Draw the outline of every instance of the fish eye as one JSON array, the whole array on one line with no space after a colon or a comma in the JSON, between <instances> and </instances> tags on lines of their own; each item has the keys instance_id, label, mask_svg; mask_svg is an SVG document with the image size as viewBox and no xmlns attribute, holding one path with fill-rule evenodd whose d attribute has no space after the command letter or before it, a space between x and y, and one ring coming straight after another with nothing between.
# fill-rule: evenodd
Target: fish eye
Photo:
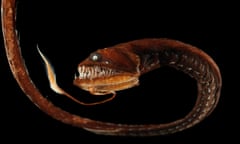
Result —
<instances>
[{"instance_id":1,"label":"fish eye","mask_svg":"<svg viewBox=\"0 0 240 144\"><path fill-rule=\"evenodd\" d=\"M93 53L90 55L90 59L93 61L100 61L101 59L101 55L98 53Z\"/></svg>"}]
</instances>

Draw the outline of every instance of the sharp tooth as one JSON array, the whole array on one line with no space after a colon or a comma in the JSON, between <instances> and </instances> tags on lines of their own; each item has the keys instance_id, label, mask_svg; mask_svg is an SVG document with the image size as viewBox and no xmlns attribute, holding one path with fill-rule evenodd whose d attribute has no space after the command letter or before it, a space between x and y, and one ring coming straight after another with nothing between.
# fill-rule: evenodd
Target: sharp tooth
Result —
<instances>
[{"instance_id":1,"label":"sharp tooth","mask_svg":"<svg viewBox=\"0 0 240 144\"><path fill-rule=\"evenodd\" d=\"M83 72L82 75L82 79L86 78L83 76L85 76Z\"/></svg>"},{"instance_id":2,"label":"sharp tooth","mask_svg":"<svg viewBox=\"0 0 240 144\"><path fill-rule=\"evenodd\" d=\"M92 67L90 71L91 73L91 78L94 78L96 74L93 68Z\"/></svg>"},{"instance_id":3,"label":"sharp tooth","mask_svg":"<svg viewBox=\"0 0 240 144\"><path fill-rule=\"evenodd\" d=\"M95 72L98 72L98 70L97 66L93 68L94 73Z\"/></svg>"},{"instance_id":4,"label":"sharp tooth","mask_svg":"<svg viewBox=\"0 0 240 144\"><path fill-rule=\"evenodd\" d=\"M109 73L111 76L113 72L110 68Z\"/></svg>"},{"instance_id":5,"label":"sharp tooth","mask_svg":"<svg viewBox=\"0 0 240 144\"><path fill-rule=\"evenodd\" d=\"M82 72L85 73L85 66L82 66Z\"/></svg>"},{"instance_id":6,"label":"sharp tooth","mask_svg":"<svg viewBox=\"0 0 240 144\"><path fill-rule=\"evenodd\" d=\"M81 69L83 68L80 67L82 66L78 67L78 72L81 73Z\"/></svg>"},{"instance_id":7,"label":"sharp tooth","mask_svg":"<svg viewBox=\"0 0 240 144\"><path fill-rule=\"evenodd\" d=\"M82 80L83 78L83 74L84 73L80 72L79 76Z\"/></svg>"},{"instance_id":8,"label":"sharp tooth","mask_svg":"<svg viewBox=\"0 0 240 144\"><path fill-rule=\"evenodd\" d=\"M88 68L88 72L90 76L92 72L91 69L91 68Z\"/></svg>"},{"instance_id":9,"label":"sharp tooth","mask_svg":"<svg viewBox=\"0 0 240 144\"><path fill-rule=\"evenodd\" d=\"M87 74L87 78L90 78L91 75L89 71Z\"/></svg>"},{"instance_id":10,"label":"sharp tooth","mask_svg":"<svg viewBox=\"0 0 240 144\"><path fill-rule=\"evenodd\" d=\"M79 77L81 80L82 75L83 74L79 73Z\"/></svg>"}]
</instances>

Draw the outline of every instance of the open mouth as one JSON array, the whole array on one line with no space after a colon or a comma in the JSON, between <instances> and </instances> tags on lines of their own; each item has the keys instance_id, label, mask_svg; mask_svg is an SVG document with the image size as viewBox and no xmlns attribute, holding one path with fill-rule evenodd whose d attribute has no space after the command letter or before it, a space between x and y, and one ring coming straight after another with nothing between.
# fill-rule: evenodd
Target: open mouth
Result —
<instances>
[{"instance_id":1,"label":"open mouth","mask_svg":"<svg viewBox=\"0 0 240 144\"><path fill-rule=\"evenodd\" d=\"M124 73L123 71L119 71L109 68L102 66L90 66L82 65L78 67L78 71L76 75L75 76L74 85L83 89L90 92L95 95L100 95L112 93L115 91L117 91L129 88L138 85L138 76L128 73Z\"/></svg>"},{"instance_id":2,"label":"open mouth","mask_svg":"<svg viewBox=\"0 0 240 144\"><path fill-rule=\"evenodd\" d=\"M92 79L102 77L107 77L115 75L118 73L120 73L116 70L104 67L96 66L86 66L82 65L84 66L80 66L79 65L78 70L75 76L75 80L76 78L81 79Z\"/></svg>"}]
</instances>

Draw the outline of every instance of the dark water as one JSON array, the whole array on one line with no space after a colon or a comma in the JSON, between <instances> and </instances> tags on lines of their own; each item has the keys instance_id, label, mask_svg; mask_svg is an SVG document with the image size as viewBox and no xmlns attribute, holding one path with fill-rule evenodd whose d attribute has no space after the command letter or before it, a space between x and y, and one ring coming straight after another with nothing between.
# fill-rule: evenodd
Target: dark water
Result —
<instances>
[{"instance_id":1,"label":"dark water","mask_svg":"<svg viewBox=\"0 0 240 144\"><path fill-rule=\"evenodd\" d=\"M90 107L80 106L63 96L56 94L50 90L43 64L37 52L36 46L39 45L39 47L52 63L55 69L58 81L61 87L83 101L92 101L104 99L104 97L97 97L77 88L72 85L73 76L79 62L85 58L93 51L116 44L142 38L158 38L165 37L182 41L199 47L212 56L222 71L225 81L229 81L226 77L227 72L225 54L226 49L219 42L223 39L215 25L218 21L218 19L208 22L200 15L195 18L187 14L168 15L161 12L160 8L154 8L148 11L138 7L131 7L127 6L122 8L108 7L107 11L103 11L95 9L92 4L86 5L80 5L73 1L69 2L58 1L52 2L23 0L18 3L17 27L20 34L20 41L23 55L31 77L33 81L43 94L47 96L53 103L72 113L98 120L120 123L142 124L143 123L163 123L172 121L182 117L190 111L194 104L196 97L197 90L195 81L186 75L171 68L164 67L144 75L140 79L140 86L127 90L119 92L114 100L105 104ZM192 128L182 132L167 136L139 138L101 136L93 134L81 129L66 125L55 120L41 111L34 105L31 102L20 89L10 73L2 43L1 52L1 73L4 83L1 103L3 112L4 125L11 131L8 135L14 137L24 132L26 136L21 139L28 141L28 135L40 132L34 136L40 139L53 139L57 141L64 139L77 141L79 143L90 143L96 141L107 143L114 143L118 142L127 143L159 143L163 142L194 143L199 140L206 141L203 139L221 139L223 135L227 134L227 130L228 126L226 121L227 117L226 103L227 87L223 87L222 95L219 104L213 114L201 123ZM203 21L203 25L198 23Z\"/></svg>"}]
</instances>

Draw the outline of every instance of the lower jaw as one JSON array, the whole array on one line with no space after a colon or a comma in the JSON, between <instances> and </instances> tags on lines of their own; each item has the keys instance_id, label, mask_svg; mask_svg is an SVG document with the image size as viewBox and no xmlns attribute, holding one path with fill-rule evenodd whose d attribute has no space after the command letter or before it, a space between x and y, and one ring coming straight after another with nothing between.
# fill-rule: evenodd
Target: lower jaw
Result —
<instances>
[{"instance_id":1,"label":"lower jaw","mask_svg":"<svg viewBox=\"0 0 240 144\"><path fill-rule=\"evenodd\" d=\"M84 90L89 91L94 91L98 92L111 93L113 92L122 90L134 87L138 85L139 85L139 81L137 77L133 77L125 81L118 81L110 83L110 82L104 81L100 83L97 83L93 80L88 82L84 82L83 84L82 80L77 79L75 80L74 81L74 85Z\"/></svg>"}]
</instances>

